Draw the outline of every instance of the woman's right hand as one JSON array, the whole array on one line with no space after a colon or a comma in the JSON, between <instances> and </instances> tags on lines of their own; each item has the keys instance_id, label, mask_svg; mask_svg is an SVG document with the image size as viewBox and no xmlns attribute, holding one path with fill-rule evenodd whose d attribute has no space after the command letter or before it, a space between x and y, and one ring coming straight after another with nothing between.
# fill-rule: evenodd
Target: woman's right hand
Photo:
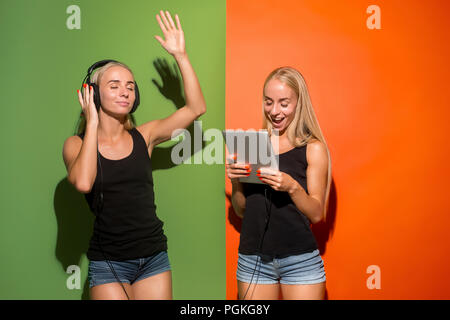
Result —
<instances>
[{"instance_id":1,"label":"woman's right hand","mask_svg":"<svg viewBox=\"0 0 450 320\"><path fill-rule=\"evenodd\" d=\"M93 99L94 93L92 86L89 86L89 90L87 87L87 84L83 84L83 93L79 90L77 90L79 102L82 108L82 111L86 120L86 125L92 125L97 126L99 121L98 117L98 113Z\"/></svg>"},{"instance_id":2,"label":"woman's right hand","mask_svg":"<svg viewBox=\"0 0 450 320\"><path fill-rule=\"evenodd\" d=\"M237 158L235 154L231 154L226 164L226 170L228 178L233 182L238 180L238 178L248 177L250 175L251 169L250 165L245 163L241 164L235 163L236 158Z\"/></svg>"}]
</instances>

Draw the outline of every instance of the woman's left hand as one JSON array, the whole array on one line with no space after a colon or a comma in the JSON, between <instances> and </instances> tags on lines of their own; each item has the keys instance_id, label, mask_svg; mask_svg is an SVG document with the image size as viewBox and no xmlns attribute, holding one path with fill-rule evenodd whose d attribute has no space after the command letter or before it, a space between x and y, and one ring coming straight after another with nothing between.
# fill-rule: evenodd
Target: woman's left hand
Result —
<instances>
[{"instance_id":1,"label":"woman's left hand","mask_svg":"<svg viewBox=\"0 0 450 320\"><path fill-rule=\"evenodd\" d=\"M294 189L297 182L288 174L280 171L272 170L274 169L263 168L262 170L260 169L257 170L257 175L261 181L267 184L275 190L285 192L290 192Z\"/></svg>"},{"instance_id":2,"label":"woman's left hand","mask_svg":"<svg viewBox=\"0 0 450 320\"><path fill-rule=\"evenodd\" d=\"M164 36L165 40L164 40L159 36L154 36L160 43L170 54L174 56L181 55L185 55L185 43L183 30L182 30L178 15L175 14L176 26L169 12L167 11L163 12L161 9L160 14L156 14L156 18L160 26Z\"/></svg>"}]
</instances>

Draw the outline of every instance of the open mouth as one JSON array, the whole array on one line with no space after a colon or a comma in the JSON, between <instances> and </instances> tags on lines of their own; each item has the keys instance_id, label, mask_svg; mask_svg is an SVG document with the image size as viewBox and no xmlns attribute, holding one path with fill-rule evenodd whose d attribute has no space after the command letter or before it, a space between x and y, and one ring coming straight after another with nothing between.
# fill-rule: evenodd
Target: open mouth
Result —
<instances>
[{"instance_id":1,"label":"open mouth","mask_svg":"<svg viewBox=\"0 0 450 320\"><path fill-rule=\"evenodd\" d=\"M278 126L281 125L281 124L285 118L281 118L277 119L272 119L272 123L274 126Z\"/></svg>"}]
</instances>

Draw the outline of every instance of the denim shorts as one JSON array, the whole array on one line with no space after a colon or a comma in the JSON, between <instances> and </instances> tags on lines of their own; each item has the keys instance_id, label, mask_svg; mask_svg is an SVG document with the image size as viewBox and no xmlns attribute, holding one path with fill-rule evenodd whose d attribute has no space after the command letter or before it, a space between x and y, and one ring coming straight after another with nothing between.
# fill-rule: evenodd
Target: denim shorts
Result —
<instances>
[{"instance_id":1,"label":"denim shorts","mask_svg":"<svg viewBox=\"0 0 450 320\"><path fill-rule=\"evenodd\" d=\"M263 262L259 256L255 255L250 255L238 254L237 279L242 282L257 284L274 284L278 283L285 284L315 284L327 281L326 280L324 265L318 249L311 252L298 255L294 255L283 258L276 258L268 262Z\"/></svg>"},{"instance_id":2,"label":"denim shorts","mask_svg":"<svg viewBox=\"0 0 450 320\"><path fill-rule=\"evenodd\" d=\"M163 251L148 257L122 261L109 261L104 260L100 261L89 261L88 273L89 285L90 288L98 285L117 282L117 280L109 264L111 264L120 281L126 283L133 284L133 283L151 276L171 270L168 256L166 251Z\"/></svg>"}]
</instances>

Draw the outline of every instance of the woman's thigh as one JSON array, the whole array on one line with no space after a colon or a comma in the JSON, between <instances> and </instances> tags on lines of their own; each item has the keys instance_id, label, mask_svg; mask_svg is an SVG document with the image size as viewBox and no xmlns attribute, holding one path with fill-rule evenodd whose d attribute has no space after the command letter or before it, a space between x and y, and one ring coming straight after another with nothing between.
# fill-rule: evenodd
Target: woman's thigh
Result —
<instances>
[{"instance_id":1,"label":"woman's thigh","mask_svg":"<svg viewBox=\"0 0 450 320\"><path fill-rule=\"evenodd\" d=\"M172 299L172 285L171 268L167 252L163 251L149 257L140 259L140 268L136 278L132 283L133 292L135 299L144 300L163 300Z\"/></svg>"},{"instance_id":2,"label":"woman's thigh","mask_svg":"<svg viewBox=\"0 0 450 320\"><path fill-rule=\"evenodd\" d=\"M279 299L280 288L280 284L276 283L277 284L259 284L243 282L238 280L238 291L240 300L275 300Z\"/></svg>"},{"instance_id":3,"label":"woman's thigh","mask_svg":"<svg viewBox=\"0 0 450 320\"><path fill-rule=\"evenodd\" d=\"M172 300L172 282L171 271L166 271L161 273L151 276L138 281L134 282L131 287L133 292L134 299L139 300Z\"/></svg>"},{"instance_id":4,"label":"woman's thigh","mask_svg":"<svg viewBox=\"0 0 450 320\"><path fill-rule=\"evenodd\" d=\"M326 286L326 276L323 262L318 249L311 252L298 255L295 255L280 259L274 259L280 274L281 291L283 299L292 300L301 300L305 299L310 300L319 300L324 299Z\"/></svg>"},{"instance_id":5,"label":"woman's thigh","mask_svg":"<svg viewBox=\"0 0 450 320\"><path fill-rule=\"evenodd\" d=\"M90 288L90 296L92 300L126 300L129 298L130 300L134 299L132 289L130 283L122 283L123 287L117 282L112 282L114 283L109 283L95 286ZM125 295L124 287L127 293ZM127 296L128 293L128 297Z\"/></svg>"},{"instance_id":6,"label":"woman's thigh","mask_svg":"<svg viewBox=\"0 0 450 320\"><path fill-rule=\"evenodd\" d=\"M326 283L322 282L317 284L305 284L301 285L299 284L295 285L287 284L281 284L281 290L282 296L284 300L323 300L325 295Z\"/></svg>"}]
</instances>

